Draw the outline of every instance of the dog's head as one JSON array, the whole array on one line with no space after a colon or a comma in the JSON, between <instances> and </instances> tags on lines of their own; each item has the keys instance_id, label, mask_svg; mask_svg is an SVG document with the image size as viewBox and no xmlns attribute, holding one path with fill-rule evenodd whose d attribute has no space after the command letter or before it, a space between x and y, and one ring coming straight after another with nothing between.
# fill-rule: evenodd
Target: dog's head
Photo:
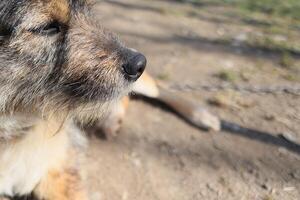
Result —
<instances>
[{"instance_id":1,"label":"dog's head","mask_svg":"<svg viewBox=\"0 0 300 200\"><path fill-rule=\"evenodd\" d=\"M46 105L63 106L74 109L105 103L120 97L129 91L131 83L138 79L144 70L146 63L145 57L141 54L124 46L115 35L101 27L92 16L90 12L90 5L84 0L1 0L0 5L0 103L0 110L20 109L33 108L37 110L43 109Z\"/></svg>"}]
</instances>

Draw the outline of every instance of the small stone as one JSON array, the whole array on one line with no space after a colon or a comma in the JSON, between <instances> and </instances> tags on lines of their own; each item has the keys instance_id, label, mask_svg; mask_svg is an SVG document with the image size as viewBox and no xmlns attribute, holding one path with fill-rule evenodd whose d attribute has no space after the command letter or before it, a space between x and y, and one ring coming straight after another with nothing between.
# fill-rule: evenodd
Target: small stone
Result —
<instances>
[{"instance_id":1,"label":"small stone","mask_svg":"<svg viewBox=\"0 0 300 200\"><path fill-rule=\"evenodd\" d=\"M284 186L283 191L288 192L294 191L295 189L295 187L291 186L289 187L285 187Z\"/></svg>"},{"instance_id":2,"label":"small stone","mask_svg":"<svg viewBox=\"0 0 300 200\"><path fill-rule=\"evenodd\" d=\"M239 42L243 42L247 40L248 38L248 37L247 33L241 33L237 35L234 39Z\"/></svg>"},{"instance_id":3,"label":"small stone","mask_svg":"<svg viewBox=\"0 0 300 200\"><path fill-rule=\"evenodd\" d=\"M276 117L275 115L270 113L267 113L264 115L264 119L268 121L273 121L277 118Z\"/></svg>"},{"instance_id":4,"label":"small stone","mask_svg":"<svg viewBox=\"0 0 300 200\"><path fill-rule=\"evenodd\" d=\"M261 187L266 190L268 190L269 189L267 185L266 184L262 184Z\"/></svg>"},{"instance_id":5,"label":"small stone","mask_svg":"<svg viewBox=\"0 0 300 200\"><path fill-rule=\"evenodd\" d=\"M289 153L287 149L283 147L279 147L278 149L279 153L283 155L287 155Z\"/></svg>"},{"instance_id":6,"label":"small stone","mask_svg":"<svg viewBox=\"0 0 300 200\"><path fill-rule=\"evenodd\" d=\"M215 192L214 188L208 183L207 182L206 186L210 191Z\"/></svg>"}]
</instances>

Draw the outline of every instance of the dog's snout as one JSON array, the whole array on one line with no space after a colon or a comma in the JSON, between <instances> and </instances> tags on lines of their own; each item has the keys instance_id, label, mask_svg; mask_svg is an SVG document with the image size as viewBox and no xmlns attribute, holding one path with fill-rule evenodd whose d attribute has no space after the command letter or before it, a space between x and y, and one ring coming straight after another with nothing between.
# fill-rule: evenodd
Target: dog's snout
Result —
<instances>
[{"instance_id":1,"label":"dog's snout","mask_svg":"<svg viewBox=\"0 0 300 200\"><path fill-rule=\"evenodd\" d=\"M134 53L137 54L133 56L122 66L125 73L125 77L130 80L133 81L137 80L142 74L144 72L146 65L147 61L145 56L143 54L139 53Z\"/></svg>"}]
</instances>

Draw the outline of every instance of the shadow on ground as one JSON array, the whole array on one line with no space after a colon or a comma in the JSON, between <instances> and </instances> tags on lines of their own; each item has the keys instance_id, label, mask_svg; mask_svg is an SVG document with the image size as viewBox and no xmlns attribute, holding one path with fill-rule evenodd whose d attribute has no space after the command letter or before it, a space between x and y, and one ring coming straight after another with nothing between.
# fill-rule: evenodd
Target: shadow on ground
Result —
<instances>
[{"instance_id":1,"label":"shadow on ground","mask_svg":"<svg viewBox=\"0 0 300 200\"><path fill-rule=\"evenodd\" d=\"M225 119L221 119L221 128L224 133L232 134L259 142L272 145L279 147L283 147L295 153L300 155L300 145L298 144L281 137L280 138L278 134L272 134L261 130L248 128L233 122L231 122ZM164 103L154 99L150 99L148 98L135 95L133 98L138 100L142 100L154 106L156 106L163 110L171 113L176 115L190 125L203 131L203 129L196 126L188 121L182 116L175 112L174 110ZM278 135L277 137L273 135Z\"/></svg>"}]
</instances>

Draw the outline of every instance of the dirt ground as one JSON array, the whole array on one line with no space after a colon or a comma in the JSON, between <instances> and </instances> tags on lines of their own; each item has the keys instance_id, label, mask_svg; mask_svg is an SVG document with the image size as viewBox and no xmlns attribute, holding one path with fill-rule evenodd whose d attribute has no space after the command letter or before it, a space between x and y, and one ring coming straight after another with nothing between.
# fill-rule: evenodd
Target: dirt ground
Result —
<instances>
[{"instance_id":1,"label":"dirt ground","mask_svg":"<svg viewBox=\"0 0 300 200\"><path fill-rule=\"evenodd\" d=\"M229 130L225 127L220 133L206 132L190 125L164 106L135 98L131 103L119 136L110 140L105 140L95 136L91 136L87 162L84 166L87 170L88 186L92 200L241 200L300 200L300 114L300 96L293 94L262 94L223 90L209 91L195 89L190 91L183 91L179 94L191 98L204 105L222 119L240 125L238 130ZM246 33L258 31L253 24L244 24L234 17L225 15L225 11L231 9L212 5L203 5L196 8L192 5L151 0L129 0L127 1L98 1L95 11L104 26L114 31L126 44L143 52L148 58L148 72L168 85L179 85L220 84L224 82L217 74L226 70L234 74L224 74L237 84L256 85L299 85L299 81L283 78L298 73L280 67L280 55L275 51L266 52L254 47L244 47L243 43ZM237 39L232 44L217 42L225 34ZM221 101L221 107L207 103ZM290 137L294 143L288 141L280 136ZM297 54L294 59L298 61Z\"/></svg>"}]
</instances>

